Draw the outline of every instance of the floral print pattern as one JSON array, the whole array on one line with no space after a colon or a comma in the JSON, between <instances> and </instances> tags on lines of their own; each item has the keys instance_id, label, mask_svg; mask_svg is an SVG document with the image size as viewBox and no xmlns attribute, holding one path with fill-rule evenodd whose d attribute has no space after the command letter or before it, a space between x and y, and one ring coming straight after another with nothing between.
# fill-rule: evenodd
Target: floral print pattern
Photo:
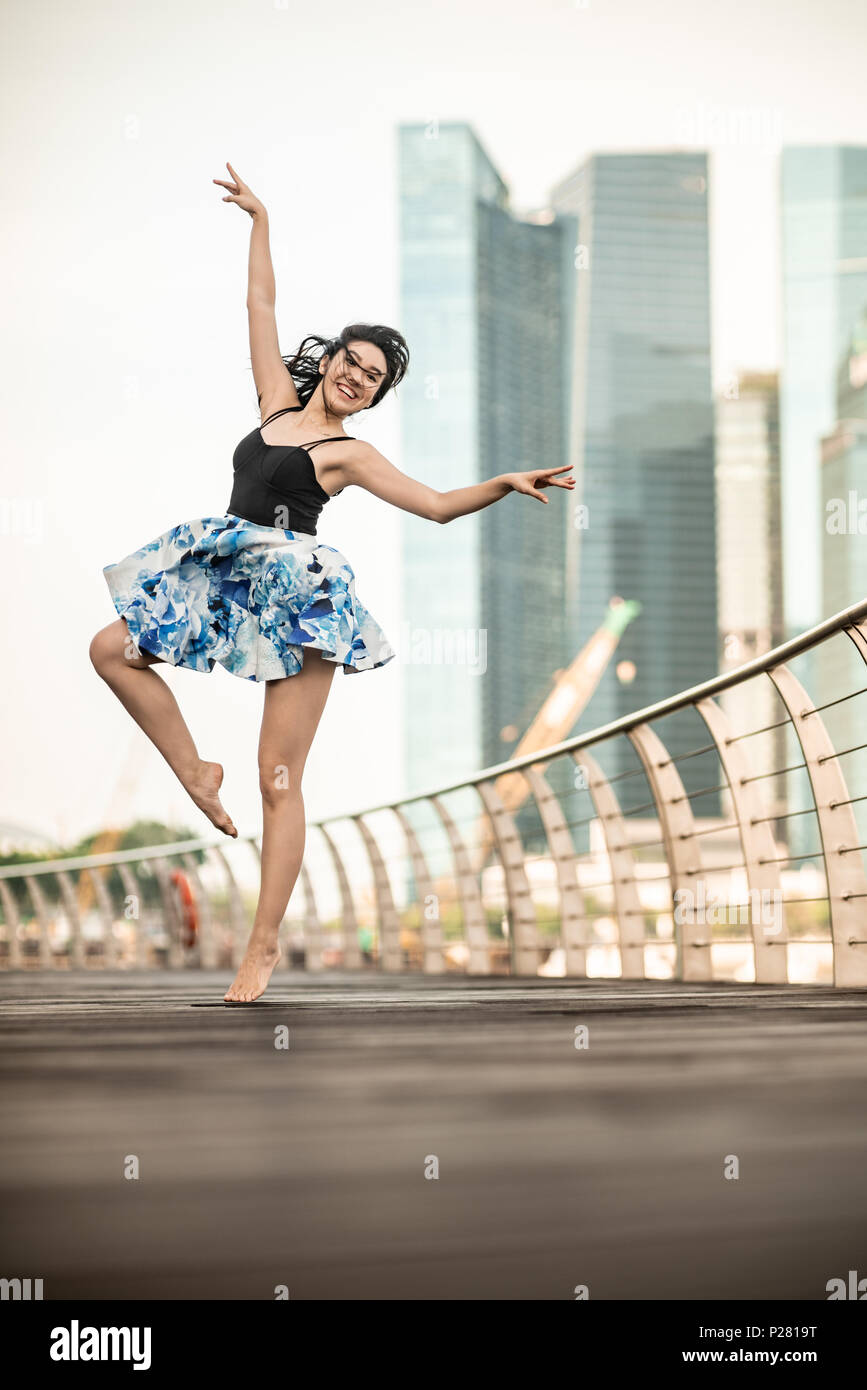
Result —
<instances>
[{"instance_id":1,"label":"floral print pattern","mask_svg":"<svg viewBox=\"0 0 867 1390\"><path fill-rule=\"evenodd\" d=\"M135 646L177 666L209 673L218 663L233 675L258 682L295 675L302 669L304 647L314 647L347 672L375 669L395 657L383 631L356 596L354 572L343 554L308 534L264 526L227 514L181 523L103 571L118 615L125 619Z\"/></svg>"}]
</instances>

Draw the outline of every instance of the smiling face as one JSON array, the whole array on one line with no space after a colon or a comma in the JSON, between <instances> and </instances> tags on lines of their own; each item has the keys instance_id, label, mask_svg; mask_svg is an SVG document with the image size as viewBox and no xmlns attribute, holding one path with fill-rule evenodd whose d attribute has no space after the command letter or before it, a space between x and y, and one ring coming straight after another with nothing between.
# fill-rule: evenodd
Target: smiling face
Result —
<instances>
[{"instance_id":1,"label":"smiling face","mask_svg":"<svg viewBox=\"0 0 867 1390\"><path fill-rule=\"evenodd\" d=\"M346 417L370 406L381 386L387 370L387 361L381 349L372 343L353 339L346 348L340 348L333 358L323 358L319 373L324 376L323 393L324 403L329 413Z\"/></svg>"}]
</instances>

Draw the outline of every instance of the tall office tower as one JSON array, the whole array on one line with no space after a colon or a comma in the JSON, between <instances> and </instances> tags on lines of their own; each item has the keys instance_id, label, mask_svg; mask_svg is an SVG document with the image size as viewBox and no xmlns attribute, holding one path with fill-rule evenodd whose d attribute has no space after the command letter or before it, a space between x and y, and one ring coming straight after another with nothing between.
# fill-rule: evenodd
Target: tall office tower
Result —
<instances>
[{"instance_id":1,"label":"tall office tower","mask_svg":"<svg viewBox=\"0 0 867 1390\"><path fill-rule=\"evenodd\" d=\"M848 349L841 358L837 378L835 427L821 440L821 489L820 532L822 556L822 610L825 618L867 596L867 302L866 298L864 309L850 336Z\"/></svg>"},{"instance_id":2,"label":"tall office tower","mask_svg":"<svg viewBox=\"0 0 867 1390\"><path fill-rule=\"evenodd\" d=\"M400 392L404 471L441 491L467 487L498 474L565 464L571 301L563 283L571 284L571 251L577 234L572 218L522 220L509 210L508 190L468 125L403 125L399 131L401 224L401 328L409 343L412 365ZM552 489L548 506L517 493L442 527L408 515L404 519L405 766L409 792L463 777L481 767L505 760L549 690L553 672L568 665L573 654L566 635L565 575L571 534L571 495Z\"/></svg>"},{"instance_id":3,"label":"tall office tower","mask_svg":"<svg viewBox=\"0 0 867 1390\"><path fill-rule=\"evenodd\" d=\"M573 218L524 223L498 207L478 204L478 389L481 404L479 450L481 476L567 465L568 427L567 405L570 389L571 297L563 291L573 283L572 259L577 229ZM516 493L480 513L481 598L483 621L488 631L489 675L482 683L482 755L484 766L503 761L534 718L551 689L554 672L568 666L575 653L569 645L569 604L566 585L570 546L574 546L573 495L549 487L546 504Z\"/></svg>"},{"instance_id":4,"label":"tall office tower","mask_svg":"<svg viewBox=\"0 0 867 1390\"><path fill-rule=\"evenodd\" d=\"M821 508L819 525L822 562L822 611L827 617L867 597L867 300L863 312L852 333L848 351L842 356L838 372L835 427L821 440ZM860 659L847 637L841 635L825 646L818 681L818 703L824 705L865 684ZM850 699L823 714L837 748L857 748L864 743L865 697ZM851 757L842 759L845 776L853 775L851 796L862 787L866 768L862 752L855 768Z\"/></svg>"},{"instance_id":5,"label":"tall office tower","mask_svg":"<svg viewBox=\"0 0 867 1390\"><path fill-rule=\"evenodd\" d=\"M781 380L781 431L784 579L787 635L791 636L819 622L822 616L820 439L833 430L837 416L835 398L838 365L867 297L867 147L791 147L782 151L781 178L783 365Z\"/></svg>"},{"instance_id":6,"label":"tall office tower","mask_svg":"<svg viewBox=\"0 0 867 1390\"><path fill-rule=\"evenodd\" d=\"M729 671L771 650L784 640L780 479L778 374L753 372L741 374L730 390L716 400L716 490L720 655L720 672ZM750 743L752 768L763 777L762 790L771 815L786 810L784 778L767 776L786 765L784 728L769 729L781 719L779 700L769 678L758 678L723 693L718 699L736 736L769 728Z\"/></svg>"},{"instance_id":7,"label":"tall office tower","mask_svg":"<svg viewBox=\"0 0 867 1390\"><path fill-rule=\"evenodd\" d=\"M579 531L578 622L573 644L576 650L598 625L613 594L642 602L642 612L622 638L617 658L635 666L634 680L620 685L616 668L607 670L579 725L585 729L600 726L717 674L717 583L711 366L706 154L688 153L595 155L554 189L551 200L556 211L578 217L580 241L575 270L576 306L570 452L581 501L588 507L588 527ZM660 731L674 757L707 742L696 715L666 718ZM680 770L688 793L712 784L707 763L697 758L681 761ZM636 764L623 740L607 753L606 770L615 776ZM692 802L698 816L717 815L720 801L714 793ZM645 802L647 794L633 777L622 782L624 802L630 789Z\"/></svg>"}]
</instances>

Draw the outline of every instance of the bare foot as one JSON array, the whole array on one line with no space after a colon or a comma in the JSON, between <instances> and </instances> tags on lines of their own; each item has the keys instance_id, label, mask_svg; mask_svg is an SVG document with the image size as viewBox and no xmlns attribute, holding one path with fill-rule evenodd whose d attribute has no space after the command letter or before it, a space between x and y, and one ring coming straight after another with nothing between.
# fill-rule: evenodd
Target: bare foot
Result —
<instances>
[{"instance_id":1,"label":"bare foot","mask_svg":"<svg viewBox=\"0 0 867 1390\"><path fill-rule=\"evenodd\" d=\"M263 994L268 984L272 972L281 957L281 952L276 942L266 941L258 941L251 937L243 960L232 985L224 997L225 1002L251 1002Z\"/></svg>"},{"instance_id":2,"label":"bare foot","mask_svg":"<svg viewBox=\"0 0 867 1390\"><path fill-rule=\"evenodd\" d=\"M224 774L221 764L210 762L201 762L197 771L190 780L184 784L193 800L215 826L231 837L236 838L238 833L231 819L223 807L218 794Z\"/></svg>"}]
</instances>

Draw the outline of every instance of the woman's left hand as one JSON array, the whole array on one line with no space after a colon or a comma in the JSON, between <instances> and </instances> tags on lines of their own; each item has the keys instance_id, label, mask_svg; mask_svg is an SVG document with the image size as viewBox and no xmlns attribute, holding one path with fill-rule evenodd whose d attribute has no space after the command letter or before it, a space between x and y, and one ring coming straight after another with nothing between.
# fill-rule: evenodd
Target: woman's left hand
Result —
<instances>
[{"instance_id":1,"label":"woman's left hand","mask_svg":"<svg viewBox=\"0 0 867 1390\"><path fill-rule=\"evenodd\" d=\"M506 476L513 490L532 496L546 504L550 500L539 490L551 486L572 490L575 486L575 478L564 478L556 476L571 471L572 464L563 467L508 474Z\"/></svg>"}]
</instances>

